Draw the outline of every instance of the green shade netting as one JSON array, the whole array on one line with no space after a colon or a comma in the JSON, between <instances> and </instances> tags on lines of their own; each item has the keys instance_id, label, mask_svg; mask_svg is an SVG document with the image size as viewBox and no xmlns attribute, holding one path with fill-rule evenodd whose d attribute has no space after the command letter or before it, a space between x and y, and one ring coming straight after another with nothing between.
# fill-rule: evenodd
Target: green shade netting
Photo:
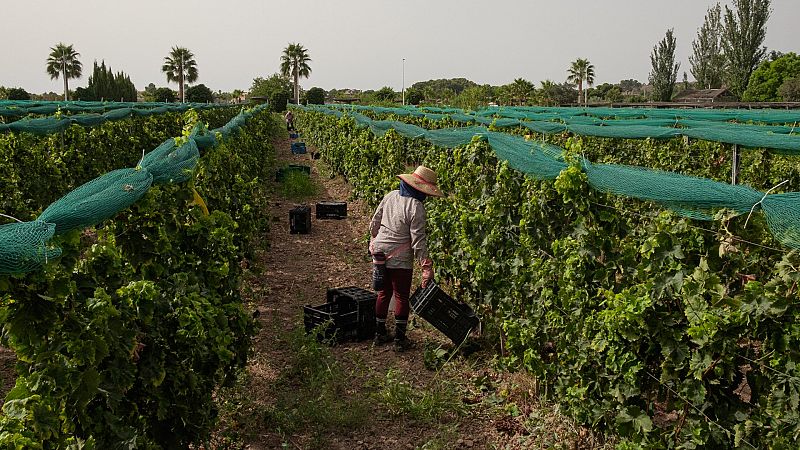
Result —
<instances>
[{"instance_id":1,"label":"green shade netting","mask_svg":"<svg viewBox=\"0 0 800 450\"><path fill-rule=\"evenodd\" d=\"M563 169L568 167L567 163L555 158L555 154L561 155L562 150L558 147L543 143L532 143L521 137L497 132L488 132L488 141L498 158L507 161L511 167L534 178L542 180L551 180L557 178Z\"/></svg>"},{"instance_id":2,"label":"green shade netting","mask_svg":"<svg viewBox=\"0 0 800 450\"><path fill-rule=\"evenodd\" d=\"M447 148L453 148L471 143L473 137L477 136L484 140L488 139L488 131L485 127L473 126L472 127L454 128L446 128L434 130L426 130L424 138L431 143L437 146Z\"/></svg>"},{"instance_id":3,"label":"green shade netting","mask_svg":"<svg viewBox=\"0 0 800 450\"><path fill-rule=\"evenodd\" d=\"M169 139L165 141L155 149L144 156L140 164L141 168L145 169L152 174L152 184L179 183L187 181L192 177L192 171L195 167L199 159L200 155L199 151L194 139L190 138L187 142L177 147L175 139Z\"/></svg>"},{"instance_id":4,"label":"green shade netting","mask_svg":"<svg viewBox=\"0 0 800 450\"><path fill-rule=\"evenodd\" d=\"M563 133L563 132L567 131L567 126L563 124L555 122L551 122L543 121L539 122L529 121L521 121L520 125L530 130L538 133L547 134Z\"/></svg>"},{"instance_id":5,"label":"green shade netting","mask_svg":"<svg viewBox=\"0 0 800 450\"><path fill-rule=\"evenodd\" d=\"M153 176L149 171L126 168L112 171L90 181L70 192L43 211L38 220L56 225L55 234L62 234L71 230L84 228L98 223L112 217L135 202L145 194L153 182Z\"/></svg>"},{"instance_id":6,"label":"green shade netting","mask_svg":"<svg viewBox=\"0 0 800 450\"><path fill-rule=\"evenodd\" d=\"M0 124L0 132L9 131L26 132L38 135L44 135L61 132L71 125L76 124L83 126L93 126L101 124L107 121L115 121L135 116L139 117L163 114L167 112L182 112L192 108L189 104L170 106L160 106L148 109L127 107L114 108L102 114L81 114L69 116L55 117L27 118L4 124ZM211 107L220 107L215 105L201 105L202 107L194 109L207 109ZM3 115L1 110L0 115Z\"/></svg>"},{"instance_id":7,"label":"green shade netting","mask_svg":"<svg viewBox=\"0 0 800 450\"><path fill-rule=\"evenodd\" d=\"M776 153L790 155L796 155L800 154L800 136L759 132L755 132L745 129L738 129L734 127L710 127L681 129L683 135L694 138L717 142L740 145L752 148L768 148L776 151Z\"/></svg>"},{"instance_id":8,"label":"green shade netting","mask_svg":"<svg viewBox=\"0 0 800 450\"><path fill-rule=\"evenodd\" d=\"M783 244L795 248L800 248L800 193L796 192L783 193L767 195L760 204L761 209L765 215L767 222L771 232L776 239Z\"/></svg>"},{"instance_id":9,"label":"green shade netting","mask_svg":"<svg viewBox=\"0 0 800 450\"><path fill-rule=\"evenodd\" d=\"M179 112L191 109L207 109L232 106L227 104L184 103L180 104L169 104L158 102L95 102L73 101L68 102L58 101L26 101L0 100L0 116L11 117L21 117L29 114L46 115L54 114L59 111L63 113L101 113L122 108L127 108L139 111L158 109L159 113L170 111Z\"/></svg>"},{"instance_id":10,"label":"green shade netting","mask_svg":"<svg viewBox=\"0 0 800 450\"><path fill-rule=\"evenodd\" d=\"M668 139L678 137L682 135L682 130L673 128L666 128L642 125L618 126L577 125L576 125L566 125L566 130L578 135L611 138L634 139L644 139L648 138L661 139Z\"/></svg>"},{"instance_id":11,"label":"green shade netting","mask_svg":"<svg viewBox=\"0 0 800 450\"><path fill-rule=\"evenodd\" d=\"M662 109L650 108L629 108L621 107L617 108L599 107L586 108L566 107L488 107L475 112L478 116L498 116L534 120L550 120L569 117L587 116L606 119L633 119L640 118L663 119L690 119L723 122L731 121L763 123L768 124L785 124L800 123L800 111L768 109L757 110L737 109L707 109L673 108Z\"/></svg>"},{"instance_id":12,"label":"green shade netting","mask_svg":"<svg viewBox=\"0 0 800 450\"><path fill-rule=\"evenodd\" d=\"M44 135L61 132L72 124L72 120L67 118L58 119L53 117L44 117L46 118L26 119L19 120L8 124L0 124L0 132L8 131L25 132L37 135Z\"/></svg>"},{"instance_id":13,"label":"green shade netting","mask_svg":"<svg viewBox=\"0 0 800 450\"><path fill-rule=\"evenodd\" d=\"M430 113L426 113L421 116L422 117L428 119L428 120L437 121L438 121L443 119L448 116L444 114Z\"/></svg>"},{"instance_id":14,"label":"green shade netting","mask_svg":"<svg viewBox=\"0 0 800 450\"><path fill-rule=\"evenodd\" d=\"M247 119L268 106L260 105L252 110L242 112L224 126L206 133L198 125L183 145L178 146L175 139L166 140L154 150L145 155L137 169L128 168L120 169L107 173L78 187L47 207L36 221L4 225L0 226L0 274L18 274L40 269L47 260L58 257L62 251L57 248L48 248L47 243L52 237L73 230L92 226L112 217L141 198L153 183L177 183L189 180L200 156L198 142L205 146L217 145L216 134L229 135L244 125Z\"/></svg>"},{"instance_id":15,"label":"green shade netting","mask_svg":"<svg viewBox=\"0 0 800 450\"><path fill-rule=\"evenodd\" d=\"M100 114L83 114L79 115L73 116L67 119L69 124L74 123L85 127L98 125L108 120L112 120L110 118Z\"/></svg>"},{"instance_id":16,"label":"green shade netting","mask_svg":"<svg viewBox=\"0 0 800 450\"><path fill-rule=\"evenodd\" d=\"M41 269L47 262L61 256L61 249L48 247L48 241L53 237L56 228L55 224L38 221L0 225L0 265L0 274L19 274Z\"/></svg>"},{"instance_id":17,"label":"green shade netting","mask_svg":"<svg viewBox=\"0 0 800 450\"><path fill-rule=\"evenodd\" d=\"M199 150L203 150L217 146L218 142L215 132L208 132L208 133L201 135L194 136L194 141Z\"/></svg>"},{"instance_id":18,"label":"green shade netting","mask_svg":"<svg viewBox=\"0 0 800 450\"><path fill-rule=\"evenodd\" d=\"M699 220L713 220L715 213L723 209L734 211L740 215L747 214L760 209L764 214L771 231L777 240L786 246L800 249L800 193L795 192L782 194L768 195L744 185L731 185L703 178L633 166L605 164L594 164L585 160L582 165L591 186L599 191L654 202L679 214ZM374 121L359 113L356 125L368 127L378 136L383 136L389 128L394 128L402 135L411 138L422 137L434 145L446 148L452 148L467 144L475 138L487 140L499 159L508 162L509 166L536 179L553 180L569 165L563 160L563 149L549 144L529 141L522 137L488 130L484 127L478 126L429 130L395 121ZM598 129L614 129L619 127L586 125ZM317 107L312 110L331 114L329 109ZM678 129L664 129L664 131L682 131ZM789 137L785 135L773 135L777 137ZM541 124L545 122L526 122Z\"/></svg>"},{"instance_id":19,"label":"green shade netting","mask_svg":"<svg viewBox=\"0 0 800 450\"><path fill-rule=\"evenodd\" d=\"M462 122L466 123L473 122L483 123L482 120L489 120L484 118L472 115L461 113L450 113L451 119L457 122Z\"/></svg>"},{"instance_id":20,"label":"green shade netting","mask_svg":"<svg viewBox=\"0 0 800 450\"><path fill-rule=\"evenodd\" d=\"M690 211L693 218L712 220L713 212L726 208L745 215L763 197L763 193L743 185L732 185L703 178L633 166L604 164L595 164L585 161L583 167L591 186L599 191L657 202L680 213Z\"/></svg>"},{"instance_id":21,"label":"green shade netting","mask_svg":"<svg viewBox=\"0 0 800 450\"><path fill-rule=\"evenodd\" d=\"M635 118L633 119L600 120L600 125L615 126L630 126L632 125L639 126L643 125L659 127L674 127L678 121L671 119L659 119L655 118L653 119ZM698 121L704 125L709 122Z\"/></svg>"},{"instance_id":22,"label":"green shade netting","mask_svg":"<svg viewBox=\"0 0 800 450\"><path fill-rule=\"evenodd\" d=\"M376 107L353 105L326 105L327 111L337 111L333 108L354 111L370 111L380 114L423 117L433 120L439 120L448 117L457 122L474 123L501 128L521 126L536 133L553 134L568 132L583 136L624 139L669 139L686 136L691 138L738 145L748 148L767 148L786 155L800 155L800 131L793 126L757 125L726 122L730 120L749 121L768 123L784 123L789 119L800 119L800 113L791 111L703 110L673 109L666 110L623 108L555 108L537 107L515 108L488 108L470 115L451 108L448 114L424 113L431 108L421 109ZM369 126L367 121L357 119L362 124Z\"/></svg>"},{"instance_id":23,"label":"green shade netting","mask_svg":"<svg viewBox=\"0 0 800 450\"><path fill-rule=\"evenodd\" d=\"M103 114L108 120L120 120L129 117L133 115L133 109L129 108L122 108L120 109L116 109Z\"/></svg>"},{"instance_id":24,"label":"green shade netting","mask_svg":"<svg viewBox=\"0 0 800 450\"><path fill-rule=\"evenodd\" d=\"M393 129L403 136L411 139L415 138L424 137L427 130L414 125L395 121L373 121L367 125L373 133L378 136L383 136L389 129Z\"/></svg>"},{"instance_id":25,"label":"green shade netting","mask_svg":"<svg viewBox=\"0 0 800 450\"><path fill-rule=\"evenodd\" d=\"M358 126L362 126L367 127L371 124L372 120L368 117L359 113L355 112L351 112L349 115L356 123Z\"/></svg>"},{"instance_id":26,"label":"green shade netting","mask_svg":"<svg viewBox=\"0 0 800 450\"><path fill-rule=\"evenodd\" d=\"M447 114L456 113L462 112L462 110L457 108L453 108L431 107L425 106L423 107L419 107L420 110L427 112Z\"/></svg>"},{"instance_id":27,"label":"green shade netting","mask_svg":"<svg viewBox=\"0 0 800 450\"><path fill-rule=\"evenodd\" d=\"M800 130L792 126L776 125L759 125L738 123L724 122L702 121L690 119L679 119L673 123L686 128L701 128L714 127L731 128L741 130L747 130L757 132L774 133L781 134L800 133ZM657 123L662 119L640 119L647 124L653 124ZM615 121L611 123L617 123Z\"/></svg>"}]
</instances>

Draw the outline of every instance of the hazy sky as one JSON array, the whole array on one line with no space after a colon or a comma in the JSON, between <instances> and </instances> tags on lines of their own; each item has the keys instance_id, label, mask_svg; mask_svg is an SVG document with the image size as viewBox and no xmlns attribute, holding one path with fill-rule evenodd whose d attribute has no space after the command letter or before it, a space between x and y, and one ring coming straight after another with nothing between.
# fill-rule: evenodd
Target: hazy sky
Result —
<instances>
[{"instance_id":1,"label":"hazy sky","mask_svg":"<svg viewBox=\"0 0 800 450\"><path fill-rule=\"evenodd\" d=\"M504 84L519 76L537 82L546 79L565 81L567 65L578 57L588 58L596 67L596 84L632 78L645 82L650 68L649 53L668 28L674 28L682 71L689 72L688 57L694 37L712 0L502 0L490 1L458 0L290 0L278 1L142 0L122 2L117 0L19 1L6 0L0 9L0 21L5 39L0 48L0 86L21 86L34 93L63 90L61 80L50 80L44 65L51 47L60 41L75 46L84 65L84 78L71 82L71 87L85 85L94 60L104 59L114 70L126 72L140 91L149 83L166 86L166 77L159 71L164 57L175 44L193 50L200 74L199 81L214 90L249 89L253 78L277 72L281 51L289 42L300 42L310 51L312 76L300 84L305 87L376 89L386 85L400 90L405 60L405 85L434 78L465 77L479 83ZM800 52L797 25L800 14L800 0L774 0L765 45L772 50Z\"/></svg>"}]
</instances>

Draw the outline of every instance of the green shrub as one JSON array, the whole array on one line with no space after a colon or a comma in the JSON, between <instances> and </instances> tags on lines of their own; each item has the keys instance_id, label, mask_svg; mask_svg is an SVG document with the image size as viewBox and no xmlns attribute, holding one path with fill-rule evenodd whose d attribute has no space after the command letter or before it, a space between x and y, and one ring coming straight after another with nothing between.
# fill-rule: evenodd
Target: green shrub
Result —
<instances>
[{"instance_id":1,"label":"green shrub","mask_svg":"<svg viewBox=\"0 0 800 450\"><path fill-rule=\"evenodd\" d=\"M305 93L305 99L307 104L317 104L321 105L325 103L325 98L326 92L321 88L317 87L313 87Z\"/></svg>"},{"instance_id":2,"label":"green shrub","mask_svg":"<svg viewBox=\"0 0 800 450\"><path fill-rule=\"evenodd\" d=\"M189 87L186 91L186 98L187 102L200 103L212 103L214 100L212 91L208 87L203 84L193 86Z\"/></svg>"},{"instance_id":3,"label":"green shrub","mask_svg":"<svg viewBox=\"0 0 800 450\"><path fill-rule=\"evenodd\" d=\"M281 91L272 93L269 97L270 110L274 112L282 112L286 111L287 105L289 101L290 95L286 93Z\"/></svg>"},{"instance_id":4,"label":"green shrub","mask_svg":"<svg viewBox=\"0 0 800 450\"><path fill-rule=\"evenodd\" d=\"M31 98L30 94L26 90L22 88L12 88L7 90L7 100L30 100Z\"/></svg>"}]
</instances>

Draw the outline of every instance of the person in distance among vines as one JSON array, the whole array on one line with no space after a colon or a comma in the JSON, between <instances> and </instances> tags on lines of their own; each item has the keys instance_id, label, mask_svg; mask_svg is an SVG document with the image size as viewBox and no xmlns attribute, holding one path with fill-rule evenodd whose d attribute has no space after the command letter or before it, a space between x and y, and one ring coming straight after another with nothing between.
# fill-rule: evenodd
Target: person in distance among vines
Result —
<instances>
[{"instance_id":1,"label":"person in distance among vines","mask_svg":"<svg viewBox=\"0 0 800 450\"><path fill-rule=\"evenodd\" d=\"M422 288L427 287L433 278L433 263L428 254L426 235L426 214L423 201L429 196L444 197L437 185L437 176L434 171L424 166L419 166L413 173L399 175L400 180L399 189L389 192L381 201L371 220L370 229L371 238L370 251L373 257L373 287L377 292L375 345L387 344L391 339L386 328L386 321L390 301L393 295L395 299L395 326L394 347L395 351L403 351L412 346L406 335L409 312L409 297L411 289L414 261L419 262L422 268Z\"/></svg>"},{"instance_id":2,"label":"person in distance among vines","mask_svg":"<svg viewBox=\"0 0 800 450\"><path fill-rule=\"evenodd\" d=\"M295 128L293 123L294 115L293 117L293 112L291 110L287 110L284 117L287 125L287 131L295 131Z\"/></svg>"}]
</instances>

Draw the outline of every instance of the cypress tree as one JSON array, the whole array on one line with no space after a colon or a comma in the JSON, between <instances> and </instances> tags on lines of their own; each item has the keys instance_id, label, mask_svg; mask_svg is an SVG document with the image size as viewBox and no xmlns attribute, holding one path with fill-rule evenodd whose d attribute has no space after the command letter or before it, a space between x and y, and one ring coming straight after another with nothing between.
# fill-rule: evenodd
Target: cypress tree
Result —
<instances>
[{"instance_id":1,"label":"cypress tree","mask_svg":"<svg viewBox=\"0 0 800 450\"><path fill-rule=\"evenodd\" d=\"M665 38L654 47L651 57L652 70L649 77L649 81L653 88L653 100L658 101L666 102L671 101L672 95L677 78L680 63L675 61L676 39L673 34L673 29L669 29L666 33Z\"/></svg>"},{"instance_id":2,"label":"cypress tree","mask_svg":"<svg viewBox=\"0 0 800 450\"><path fill-rule=\"evenodd\" d=\"M706 89L719 88L722 83L722 78L725 62L721 39L722 30L721 13L721 7L719 3L709 9L702 26L698 31L697 38L692 42L693 53L689 58L691 66L691 72L700 87Z\"/></svg>"},{"instance_id":3,"label":"cypress tree","mask_svg":"<svg viewBox=\"0 0 800 450\"><path fill-rule=\"evenodd\" d=\"M95 61L93 70L93 74L89 77L85 100L91 100L122 101L135 102L137 99L136 89L129 76L120 71L115 74L110 66L106 66L103 60L99 66Z\"/></svg>"}]
</instances>

